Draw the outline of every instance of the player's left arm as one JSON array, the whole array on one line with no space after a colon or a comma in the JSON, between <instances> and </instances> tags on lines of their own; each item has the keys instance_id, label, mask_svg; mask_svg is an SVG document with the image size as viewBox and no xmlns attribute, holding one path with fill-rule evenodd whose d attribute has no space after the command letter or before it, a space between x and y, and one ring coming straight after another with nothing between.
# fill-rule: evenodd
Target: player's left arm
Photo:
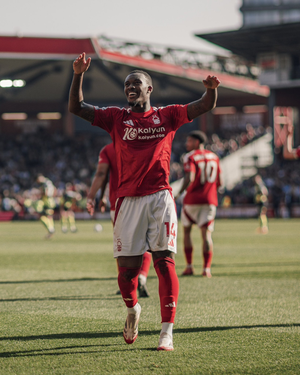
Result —
<instances>
[{"instance_id":1,"label":"player's left arm","mask_svg":"<svg viewBox=\"0 0 300 375\"><path fill-rule=\"evenodd\" d=\"M220 84L220 80L214 76L208 75L206 79L202 81L205 87L206 87L206 91L201 98L195 101L188 104L187 109L188 118L191 120L215 108L217 100L217 88Z\"/></svg>"},{"instance_id":2,"label":"player's left arm","mask_svg":"<svg viewBox=\"0 0 300 375\"><path fill-rule=\"evenodd\" d=\"M93 180L91 187L87 196L87 203L86 205L87 209L91 216L94 214L95 201L95 197L97 192L100 188L104 190L104 185L106 185L108 173L109 171L109 164L105 163L102 163L98 164L94 179Z\"/></svg>"}]
</instances>

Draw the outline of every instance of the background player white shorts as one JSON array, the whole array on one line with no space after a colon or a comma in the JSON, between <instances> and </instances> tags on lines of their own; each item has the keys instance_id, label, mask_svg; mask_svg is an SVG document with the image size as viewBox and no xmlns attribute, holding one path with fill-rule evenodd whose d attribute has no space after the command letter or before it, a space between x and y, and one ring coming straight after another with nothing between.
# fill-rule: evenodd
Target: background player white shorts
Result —
<instances>
[{"instance_id":1,"label":"background player white shorts","mask_svg":"<svg viewBox=\"0 0 300 375\"><path fill-rule=\"evenodd\" d=\"M114 224L115 213L115 210L110 210L110 214L111 220Z\"/></svg>"},{"instance_id":2,"label":"background player white shorts","mask_svg":"<svg viewBox=\"0 0 300 375\"><path fill-rule=\"evenodd\" d=\"M199 205L194 204L192 205L183 205L181 213L181 221L183 226L186 227L190 226L193 224L197 224L199 228L208 223L209 223L208 228L209 231L213 232L214 228L214 221L216 214L216 206L207 204Z\"/></svg>"},{"instance_id":3,"label":"background player white shorts","mask_svg":"<svg viewBox=\"0 0 300 375\"><path fill-rule=\"evenodd\" d=\"M114 228L114 257L125 256L135 256L144 254L147 250L158 251L168 250L172 252L176 253L177 249L177 216L174 199L168 190L163 190L150 195L138 197L125 197L119 207L120 201L118 200L116 204L116 214Z\"/></svg>"}]
</instances>

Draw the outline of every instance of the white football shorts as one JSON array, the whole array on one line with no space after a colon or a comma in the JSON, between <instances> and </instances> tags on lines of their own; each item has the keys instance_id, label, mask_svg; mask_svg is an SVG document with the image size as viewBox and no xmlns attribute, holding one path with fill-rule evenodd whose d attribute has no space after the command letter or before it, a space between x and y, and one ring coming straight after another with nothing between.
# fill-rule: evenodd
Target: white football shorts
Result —
<instances>
[{"instance_id":1,"label":"white football shorts","mask_svg":"<svg viewBox=\"0 0 300 375\"><path fill-rule=\"evenodd\" d=\"M214 232L214 221L216 214L216 206L212 205L205 204L201 205L193 204L186 204L188 205L183 205L181 213L181 222L184 227L188 227L195 223L200 228L207 224L207 228L210 232Z\"/></svg>"},{"instance_id":2,"label":"white football shorts","mask_svg":"<svg viewBox=\"0 0 300 375\"><path fill-rule=\"evenodd\" d=\"M175 253L177 252L177 215L175 203L172 194L167 190L163 190L150 195L138 197L127 197L119 199L116 203L116 210L114 228L114 257L125 256L136 256L144 254L147 250L156 251L168 250Z\"/></svg>"},{"instance_id":3,"label":"white football shorts","mask_svg":"<svg viewBox=\"0 0 300 375\"><path fill-rule=\"evenodd\" d=\"M110 215L112 223L114 223L115 214L115 210L110 210Z\"/></svg>"}]
</instances>

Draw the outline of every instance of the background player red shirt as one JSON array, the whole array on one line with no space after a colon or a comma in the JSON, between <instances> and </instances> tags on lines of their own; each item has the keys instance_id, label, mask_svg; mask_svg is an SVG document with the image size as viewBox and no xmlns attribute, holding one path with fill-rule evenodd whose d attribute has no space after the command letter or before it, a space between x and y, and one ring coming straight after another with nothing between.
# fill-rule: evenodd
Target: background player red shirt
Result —
<instances>
[{"instance_id":1,"label":"background player red shirt","mask_svg":"<svg viewBox=\"0 0 300 375\"><path fill-rule=\"evenodd\" d=\"M189 122L187 111L187 105L173 105L165 107L157 108L152 107L149 111L142 113L132 112L130 108L126 109L117 107L95 108L95 119L93 125L98 126L109 132L113 140L115 149L118 168L118 178L119 182L118 187L117 197L134 196L142 196L152 194L165 189L171 190L169 183L170 160L172 143L176 130L182 125Z\"/></svg>"},{"instance_id":2,"label":"background player red shirt","mask_svg":"<svg viewBox=\"0 0 300 375\"><path fill-rule=\"evenodd\" d=\"M218 206L217 190L220 185L220 168L218 156L209 150L194 150L185 155L184 160L184 171L187 173L193 173L195 177L188 187L183 203L186 204L210 204Z\"/></svg>"},{"instance_id":3,"label":"background player red shirt","mask_svg":"<svg viewBox=\"0 0 300 375\"><path fill-rule=\"evenodd\" d=\"M115 203L117 198L118 180L118 173L116 161L116 156L113 144L112 143L108 145L104 147L103 147L99 154L98 164L104 163L109 165L110 176L109 177L109 194L110 208L111 210L115 210Z\"/></svg>"}]
</instances>

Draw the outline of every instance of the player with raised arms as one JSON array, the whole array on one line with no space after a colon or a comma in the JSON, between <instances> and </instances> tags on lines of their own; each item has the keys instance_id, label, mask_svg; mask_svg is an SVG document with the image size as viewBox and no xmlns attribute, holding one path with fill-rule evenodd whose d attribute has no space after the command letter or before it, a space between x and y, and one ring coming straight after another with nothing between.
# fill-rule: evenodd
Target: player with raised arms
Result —
<instances>
[{"instance_id":1,"label":"player with raised arms","mask_svg":"<svg viewBox=\"0 0 300 375\"><path fill-rule=\"evenodd\" d=\"M152 252L154 267L158 277L162 327L157 350L173 351L173 325L175 318L179 289L179 283L175 268L175 259L177 236L177 215L174 201L169 183L170 161L172 143L176 130L181 126L215 107L217 98L217 88L220 83L217 77L209 75L203 82L206 90L200 99L186 105L173 105L157 108L151 106L150 97L153 90L152 79L148 73L138 70L132 71L124 80L124 91L129 107L125 108L113 107L98 108L84 102L82 87L83 77L92 60L83 52L73 63L74 73L69 96L69 108L70 112L105 130L111 135L116 153L118 173L118 187L114 226L114 257L118 259L119 269L118 281L120 290L127 309L127 316L123 333L126 343L132 344L138 336L138 325L141 309L137 296L138 277L144 253L148 250Z\"/></svg>"}]
</instances>

